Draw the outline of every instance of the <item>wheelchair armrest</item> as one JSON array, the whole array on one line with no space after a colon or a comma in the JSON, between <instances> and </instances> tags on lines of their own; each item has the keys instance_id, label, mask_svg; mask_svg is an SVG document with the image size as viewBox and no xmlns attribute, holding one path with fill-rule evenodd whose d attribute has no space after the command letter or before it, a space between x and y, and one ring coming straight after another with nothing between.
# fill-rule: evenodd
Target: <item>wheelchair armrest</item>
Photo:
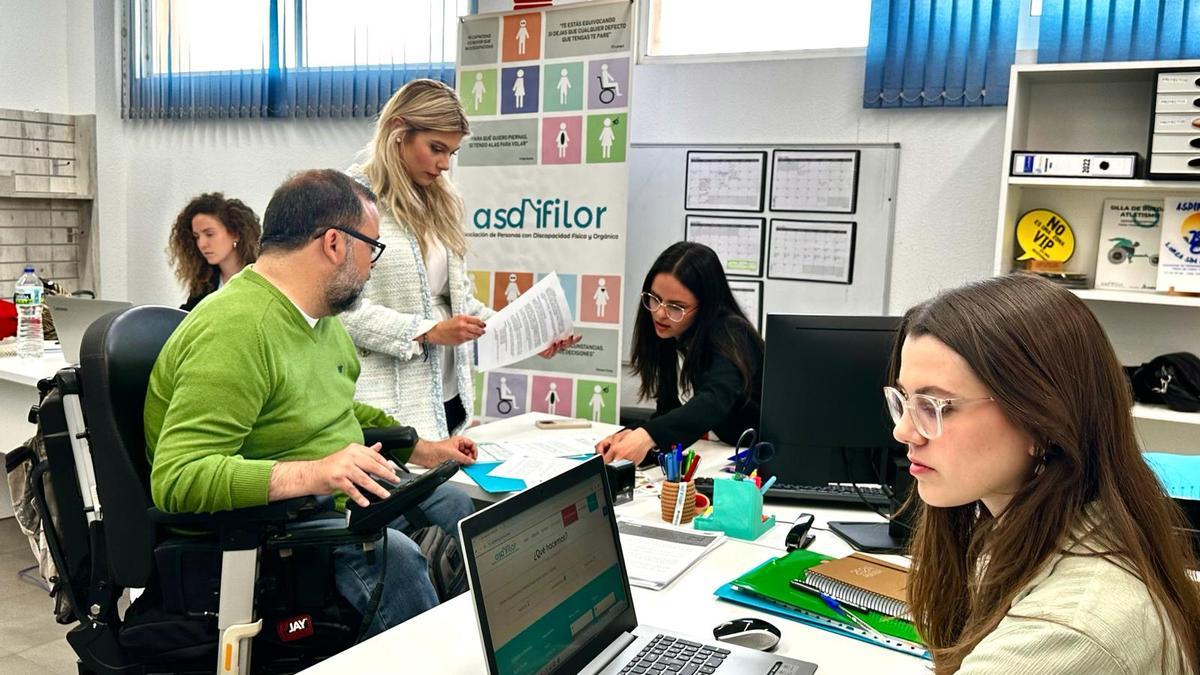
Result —
<instances>
[{"instance_id":1,"label":"wheelchair armrest","mask_svg":"<svg viewBox=\"0 0 1200 675\"><path fill-rule=\"evenodd\" d=\"M415 428L404 426L387 427L363 429L364 439L364 445L370 446L376 443L382 443L382 452L386 457L394 459L394 451L414 448L419 438Z\"/></svg>"},{"instance_id":2,"label":"wheelchair armrest","mask_svg":"<svg viewBox=\"0 0 1200 675\"><path fill-rule=\"evenodd\" d=\"M308 496L270 503L265 505L210 513L171 513L162 511L154 507L148 509L151 519L155 524L172 527L200 526L209 529L213 529L234 524L254 526L258 525L281 524L293 519L299 514L315 508L312 502L316 499Z\"/></svg>"}]
</instances>

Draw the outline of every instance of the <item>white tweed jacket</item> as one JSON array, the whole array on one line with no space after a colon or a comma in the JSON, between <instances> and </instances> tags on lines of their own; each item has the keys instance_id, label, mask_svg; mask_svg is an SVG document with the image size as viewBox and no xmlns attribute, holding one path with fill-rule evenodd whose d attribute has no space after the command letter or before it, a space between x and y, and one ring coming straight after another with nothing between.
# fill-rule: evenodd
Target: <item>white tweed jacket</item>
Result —
<instances>
[{"instance_id":1,"label":"white tweed jacket","mask_svg":"<svg viewBox=\"0 0 1200 675\"><path fill-rule=\"evenodd\" d=\"M425 266L416 237L407 224L397 222L380 204L380 239L388 248L375 265L358 306L340 316L359 351L361 371L357 384L356 399L384 410L403 424L414 427L423 439L441 439L461 429L449 430L444 414L440 350L427 344L422 354L413 357L412 348L421 321L434 319L432 297ZM448 250L448 272L452 315L465 314L487 319L494 313L475 298L463 258ZM469 342L455 348L455 366L460 397L469 419L473 408L472 356ZM369 187L369 182L357 165L346 171L352 178Z\"/></svg>"}]
</instances>

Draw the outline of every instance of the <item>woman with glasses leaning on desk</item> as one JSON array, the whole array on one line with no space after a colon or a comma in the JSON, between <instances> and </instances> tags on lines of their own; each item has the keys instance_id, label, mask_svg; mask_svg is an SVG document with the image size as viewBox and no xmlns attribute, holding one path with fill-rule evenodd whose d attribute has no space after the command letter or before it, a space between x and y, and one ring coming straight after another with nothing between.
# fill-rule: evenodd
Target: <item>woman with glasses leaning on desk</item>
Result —
<instances>
[{"instance_id":1,"label":"woman with glasses leaning on desk","mask_svg":"<svg viewBox=\"0 0 1200 675\"><path fill-rule=\"evenodd\" d=\"M686 448L711 429L723 441L733 444L744 430L759 425L764 344L758 333L734 299L718 256L711 248L694 242L679 242L664 250L647 273L633 331L631 368L640 378L640 398L654 398L657 405L653 416L641 429L624 429L600 441L595 448L606 460L627 459L640 464L652 448L668 449L677 442Z\"/></svg>"},{"instance_id":2,"label":"woman with glasses leaning on desk","mask_svg":"<svg viewBox=\"0 0 1200 675\"><path fill-rule=\"evenodd\" d=\"M932 652L935 672L971 674L1043 673L1089 675L1104 673L1200 673L1200 591L1187 574L1197 563L1178 528L1184 521L1141 455L1132 420L1129 387L1105 333L1085 303L1060 286L1035 276L1014 275L985 280L946 292L910 310L902 322L893 356L889 387L884 389L896 440L906 445L919 496L908 589L913 621Z\"/></svg>"}]
</instances>

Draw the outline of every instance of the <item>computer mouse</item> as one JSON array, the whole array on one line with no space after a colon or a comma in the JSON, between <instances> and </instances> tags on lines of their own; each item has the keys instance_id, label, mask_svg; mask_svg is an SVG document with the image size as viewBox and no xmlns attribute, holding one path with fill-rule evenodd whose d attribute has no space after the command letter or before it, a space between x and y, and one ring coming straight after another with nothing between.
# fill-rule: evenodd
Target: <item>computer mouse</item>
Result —
<instances>
[{"instance_id":1,"label":"computer mouse","mask_svg":"<svg viewBox=\"0 0 1200 675\"><path fill-rule=\"evenodd\" d=\"M720 624L713 629L713 635L717 640L753 649L764 651L769 651L775 648L781 637L781 631L771 623L757 618L739 618Z\"/></svg>"},{"instance_id":2,"label":"computer mouse","mask_svg":"<svg viewBox=\"0 0 1200 675\"><path fill-rule=\"evenodd\" d=\"M802 513L797 518L794 525L788 533L785 540L785 549L790 552L799 548L806 548L813 539L809 532L814 520L814 515L807 513Z\"/></svg>"}]
</instances>

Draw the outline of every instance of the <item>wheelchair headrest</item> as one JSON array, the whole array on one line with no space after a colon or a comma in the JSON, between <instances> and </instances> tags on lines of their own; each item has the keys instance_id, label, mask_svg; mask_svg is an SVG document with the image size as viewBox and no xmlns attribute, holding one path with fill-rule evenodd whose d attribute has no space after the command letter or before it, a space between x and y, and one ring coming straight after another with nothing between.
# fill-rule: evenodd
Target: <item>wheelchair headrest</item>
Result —
<instances>
[{"instance_id":1,"label":"wheelchair headrest","mask_svg":"<svg viewBox=\"0 0 1200 675\"><path fill-rule=\"evenodd\" d=\"M138 306L109 313L92 323L85 332L80 349L81 402L88 426L97 487L105 518L111 570L116 580L124 586L139 586L150 576L155 532L147 511L151 504L148 466L143 428L143 411L149 377L159 352L187 313L177 309L157 306Z\"/></svg>"}]
</instances>

